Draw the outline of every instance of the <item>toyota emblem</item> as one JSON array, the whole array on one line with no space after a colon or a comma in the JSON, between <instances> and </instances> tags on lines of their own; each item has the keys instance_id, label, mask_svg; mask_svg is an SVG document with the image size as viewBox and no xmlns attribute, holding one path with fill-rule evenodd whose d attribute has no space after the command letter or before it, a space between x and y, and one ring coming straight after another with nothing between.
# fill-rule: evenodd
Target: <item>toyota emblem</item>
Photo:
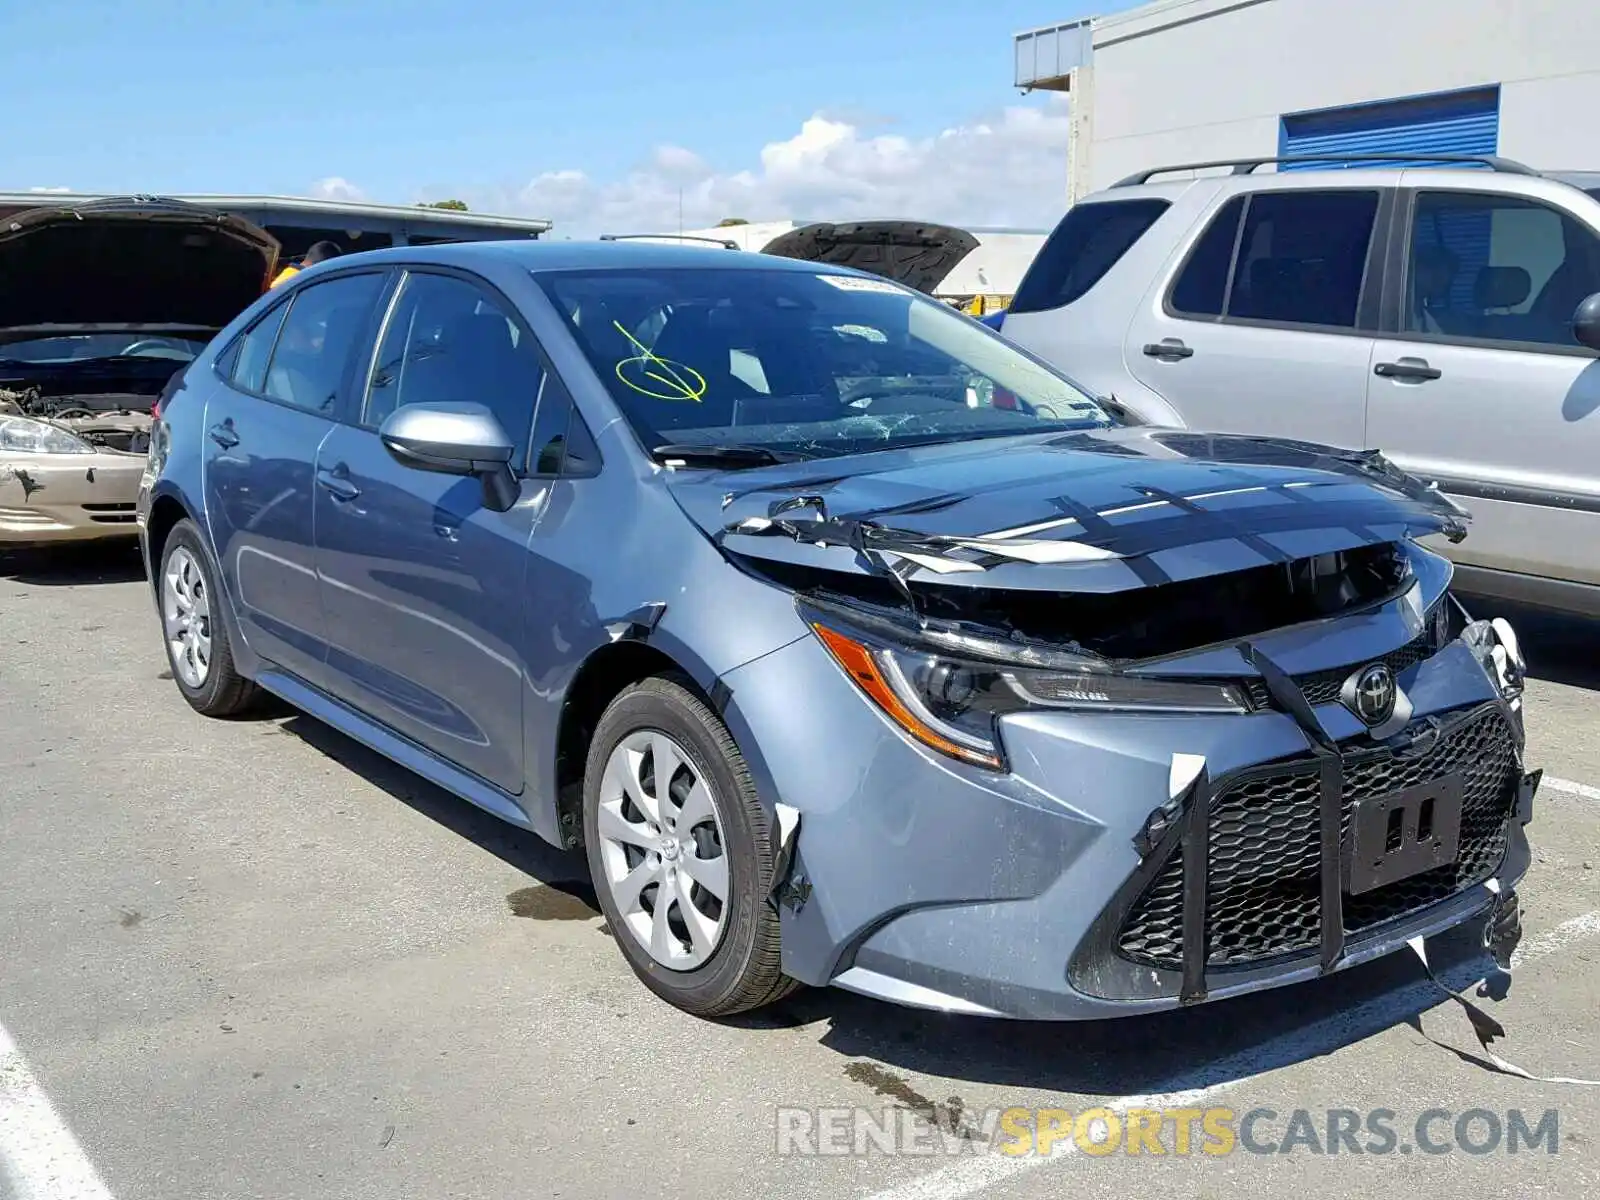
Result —
<instances>
[{"instance_id":1,"label":"toyota emblem","mask_svg":"<svg viewBox=\"0 0 1600 1200\"><path fill-rule=\"evenodd\" d=\"M1381 726L1393 716L1396 704L1397 689L1392 670L1382 662L1364 667L1347 685L1346 691L1349 705L1357 716L1370 727Z\"/></svg>"}]
</instances>

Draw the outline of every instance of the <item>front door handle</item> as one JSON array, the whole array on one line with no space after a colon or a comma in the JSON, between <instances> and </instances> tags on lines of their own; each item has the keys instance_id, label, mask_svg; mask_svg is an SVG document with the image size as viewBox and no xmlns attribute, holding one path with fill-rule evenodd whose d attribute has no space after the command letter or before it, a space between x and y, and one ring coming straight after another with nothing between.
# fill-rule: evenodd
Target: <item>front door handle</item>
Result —
<instances>
[{"instance_id":1,"label":"front door handle","mask_svg":"<svg viewBox=\"0 0 1600 1200\"><path fill-rule=\"evenodd\" d=\"M1148 343L1143 346L1143 352L1147 357L1178 360L1193 357L1194 350L1186 345L1180 338L1166 338L1157 343Z\"/></svg>"},{"instance_id":2,"label":"front door handle","mask_svg":"<svg viewBox=\"0 0 1600 1200\"><path fill-rule=\"evenodd\" d=\"M1410 357L1405 357L1393 362L1380 362L1375 365L1374 374L1380 377L1419 382L1436 380L1442 377L1442 371L1431 367L1425 359Z\"/></svg>"},{"instance_id":3,"label":"front door handle","mask_svg":"<svg viewBox=\"0 0 1600 1200\"><path fill-rule=\"evenodd\" d=\"M208 431L208 435L212 441L224 449L230 449L238 445L240 441L239 435L235 432L232 419L228 418L222 422L211 427Z\"/></svg>"},{"instance_id":4,"label":"front door handle","mask_svg":"<svg viewBox=\"0 0 1600 1200\"><path fill-rule=\"evenodd\" d=\"M361 491L341 470L317 470L316 477L317 484L332 495L335 500L341 502L353 500L359 496Z\"/></svg>"}]
</instances>

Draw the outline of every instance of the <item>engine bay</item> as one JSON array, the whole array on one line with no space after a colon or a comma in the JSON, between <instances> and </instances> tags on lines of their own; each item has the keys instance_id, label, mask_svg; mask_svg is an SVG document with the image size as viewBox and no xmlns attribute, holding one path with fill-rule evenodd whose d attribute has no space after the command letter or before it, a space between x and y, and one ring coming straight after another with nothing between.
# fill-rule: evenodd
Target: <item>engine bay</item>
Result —
<instances>
[{"instance_id":1,"label":"engine bay","mask_svg":"<svg viewBox=\"0 0 1600 1200\"><path fill-rule=\"evenodd\" d=\"M0 415L21 416L48 423L69 432L98 450L143 455L148 451L156 395L134 392L46 394L37 387L0 387Z\"/></svg>"}]
</instances>

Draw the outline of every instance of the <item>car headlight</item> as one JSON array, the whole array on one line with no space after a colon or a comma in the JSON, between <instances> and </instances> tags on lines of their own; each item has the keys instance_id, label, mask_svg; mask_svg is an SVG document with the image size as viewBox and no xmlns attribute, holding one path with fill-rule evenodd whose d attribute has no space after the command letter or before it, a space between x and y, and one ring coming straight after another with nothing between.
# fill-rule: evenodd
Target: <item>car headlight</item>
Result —
<instances>
[{"instance_id":1,"label":"car headlight","mask_svg":"<svg viewBox=\"0 0 1600 1200\"><path fill-rule=\"evenodd\" d=\"M69 432L51 424L23 417L0 416L0 452L44 454L71 454L94 453L93 447Z\"/></svg>"},{"instance_id":2,"label":"car headlight","mask_svg":"<svg viewBox=\"0 0 1600 1200\"><path fill-rule=\"evenodd\" d=\"M891 636L860 627L829 612L810 610L804 614L813 631L842 669L876 705L910 735L929 747L963 761L996 770L1006 769L996 724L1003 715L1022 711L1055 709L1160 713L1243 713L1251 711L1239 690L1229 684L1140 678L1086 665L1078 669L1039 668L955 655L938 648L899 643Z\"/></svg>"}]
</instances>

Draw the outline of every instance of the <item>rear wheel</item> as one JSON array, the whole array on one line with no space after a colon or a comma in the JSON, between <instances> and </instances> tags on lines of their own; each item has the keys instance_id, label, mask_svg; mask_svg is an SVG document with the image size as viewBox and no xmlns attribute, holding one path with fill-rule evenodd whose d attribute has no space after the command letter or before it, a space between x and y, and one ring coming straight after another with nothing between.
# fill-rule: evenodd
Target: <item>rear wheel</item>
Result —
<instances>
[{"instance_id":1,"label":"rear wheel","mask_svg":"<svg viewBox=\"0 0 1600 1200\"><path fill-rule=\"evenodd\" d=\"M165 644L174 681L190 705L204 715L224 718L247 710L258 698L258 688L235 670L227 628L221 616L222 597L217 593L208 561L193 523L185 518L173 527L164 546L157 586Z\"/></svg>"},{"instance_id":2,"label":"rear wheel","mask_svg":"<svg viewBox=\"0 0 1600 1200\"><path fill-rule=\"evenodd\" d=\"M657 676L631 687L615 699L600 720L587 761L584 789L585 843L594 886L617 943L640 979L655 993L686 1012L709 1017L727 1015L771 1003L797 986L780 972L778 919L765 899L771 888L774 855L766 819L743 756L718 716L678 678Z\"/></svg>"}]
</instances>

